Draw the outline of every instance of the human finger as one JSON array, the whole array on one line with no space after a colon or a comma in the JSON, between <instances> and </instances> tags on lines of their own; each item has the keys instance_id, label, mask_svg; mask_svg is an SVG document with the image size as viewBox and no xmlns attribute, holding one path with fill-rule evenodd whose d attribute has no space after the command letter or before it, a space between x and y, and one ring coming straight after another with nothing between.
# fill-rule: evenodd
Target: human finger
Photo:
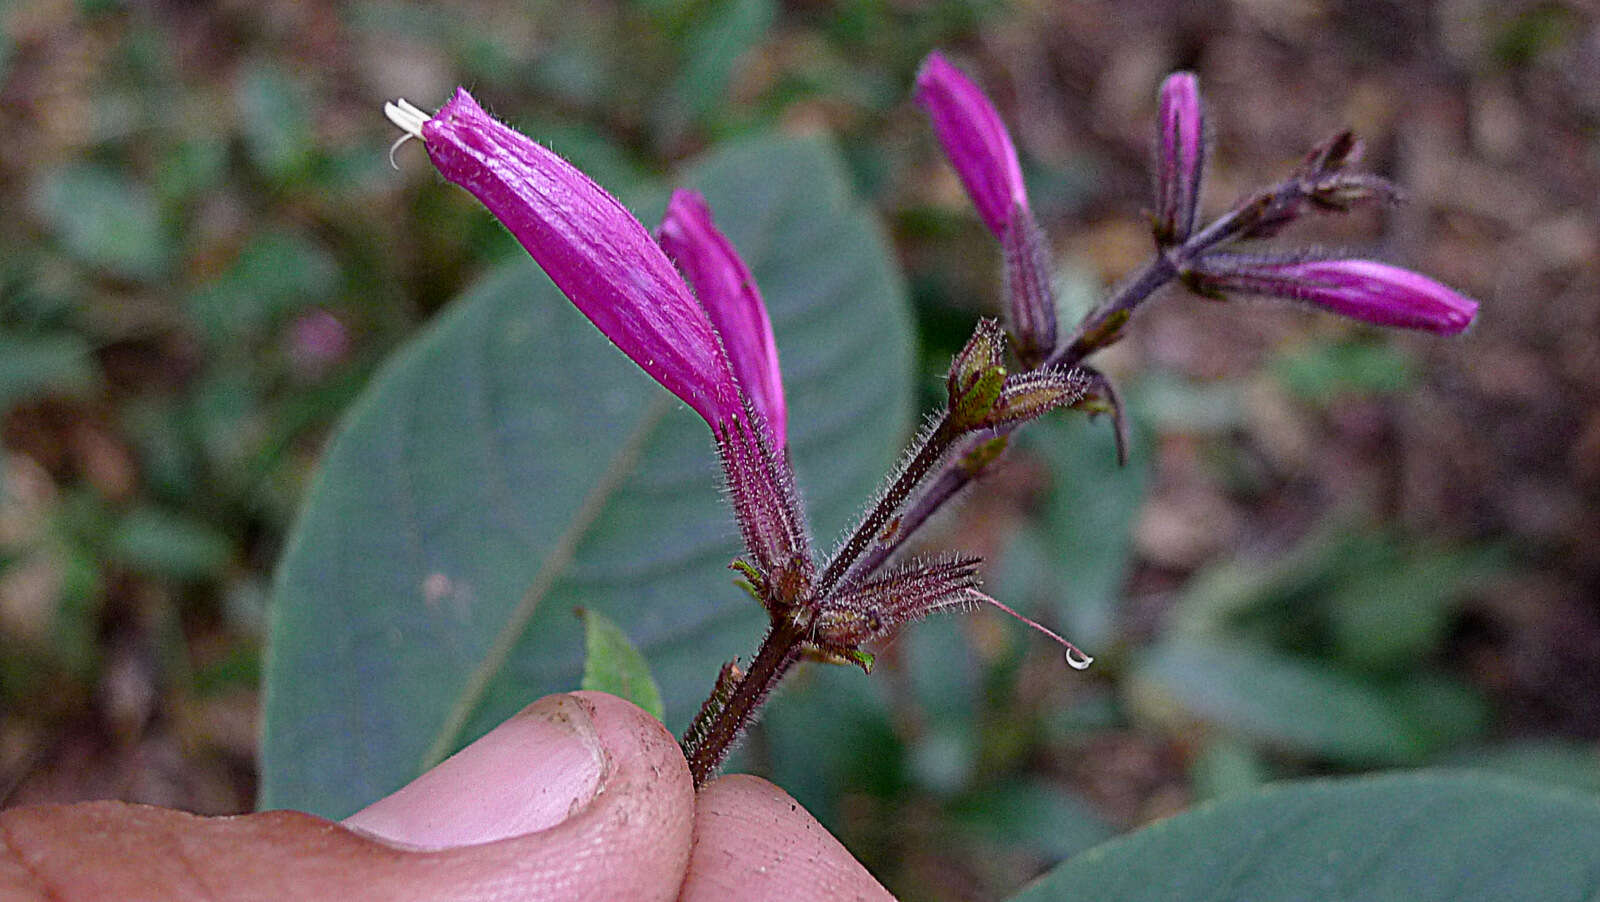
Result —
<instances>
[{"instance_id":1,"label":"human finger","mask_svg":"<svg viewBox=\"0 0 1600 902\"><path fill-rule=\"evenodd\" d=\"M693 847L679 902L765 902L784 902L797 898L893 902L893 897L850 853L797 802L770 782L748 775L730 775L716 779L702 788L697 797Z\"/></svg>"},{"instance_id":2,"label":"human finger","mask_svg":"<svg viewBox=\"0 0 1600 902\"><path fill-rule=\"evenodd\" d=\"M111 802L23 808L0 812L0 897L26 899L309 899L462 900L673 899L682 880L692 838L693 786L676 742L654 718L623 700L592 692L543 699L453 758L454 764L398 801L363 811L352 828L299 812L273 812L228 818L205 818L165 809ZM516 750L541 752L561 765L551 783L567 790L551 792L537 779L520 777ZM599 769L582 754L554 753L566 744L546 740L563 729L578 746L601 749ZM470 820L470 829L447 826L450 812ZM470 808L492 802L493 813L478 817ZM430 805L445 815L437 821L421 816ZM542 760L524 756L525 769L539 771Z\"/></svg>"}]
</instances>

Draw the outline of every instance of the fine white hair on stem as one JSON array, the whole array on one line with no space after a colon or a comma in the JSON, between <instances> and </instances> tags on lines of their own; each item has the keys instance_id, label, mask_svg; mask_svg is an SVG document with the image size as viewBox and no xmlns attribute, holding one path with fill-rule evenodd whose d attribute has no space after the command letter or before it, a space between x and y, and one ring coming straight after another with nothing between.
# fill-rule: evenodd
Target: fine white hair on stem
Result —
<instances>
[{"instance_id":1,"label":"fine white hair on stem","mask_svg":"<svg viewBox=\"0 0 1600 902\"><path fill-rule=\"evenodd\" d=\"M393 102L387 102L384 107L385 116L405 133L390 146L389 159L392 167L398 169L394 156L397 149L408 140L415 138L423 141L422 127L432 117L403 98Z\"/></svg>"}]
</instances>

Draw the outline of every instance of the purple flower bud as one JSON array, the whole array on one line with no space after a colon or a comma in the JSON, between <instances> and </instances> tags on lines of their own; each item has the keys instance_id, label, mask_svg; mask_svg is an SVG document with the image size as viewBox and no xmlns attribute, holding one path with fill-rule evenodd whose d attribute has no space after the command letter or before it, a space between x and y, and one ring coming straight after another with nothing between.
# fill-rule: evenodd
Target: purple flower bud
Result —
<instances>
[{"instance_id":1,"label":"purple flower bud","mask_svg":"<svg viewBox=\"0 0 1600 902\"><path fill-rule=\"evenodd\" d=\"M1203 167L1204 147L1203 113L1196 77L1190 72L1177 72L1167 77L1159 91L1159 145L1158 149L1156 227L1158 239L1165 244L1181 243L1193 230L1197 209Z\"/></svg>"},{"instance_id":2,"label":"purple flower bud","mask_svg":"<svg viewBox=\"0 0 1600 902\"><path fill-rule=\"evenodd\" d=\"M1478 303L1423 275L1378 262L1359 259L1327 260L1276 260L1226 255L1210 255L1183 276L1197 291L1217 293L1237 292L1306 301L1341 315L1379 325L1422 330L1445 335L1459 334L1473 322Z\"/></svg>"},{"instance_id":3,"label":"purple flower bud","mask_svg":"<svg viewBox=\"0 0 1600 902\"><path fill-rule=\"evenodd\" d=\"M386 107L389 117L410 135L421 138L434 165L445 178L469 190L501 221L574 304L625 354L702 416L716 430L743 414L738 385L709 319L670 260L633 215L622 204L562 158L488 115L463 88L432 118L404 102Z\"/></svg>"},{"instance_id":4,"label":"purple flower bud","mask_svg":"<svg viewBox=\"0 0 1600 902\"><path fill-rule=\"evenodd\" d=\"M929 115L938 139L989 230L1002 241L1014 209L1028 211L1028 201L1016 151L1008 133L996 110L977 86L935 50L925 59L916 79L915 100Z\"/></svg>"},{"instance_id":5,"label":"purple flower bud","mask_svg":"<svg viewBox=\"0 0 1600 902\"><path fill-rule=\"evenodd\" d=\"M770 319L752 275L729 240L715 227L707 202L696 191L675 190L658 231L659 244L682 271L718 333L736 376L759 413L766 419L777 448L786 446L786 407L780 367Z\"/></svg>"},{"instance_id":6,"label":"purple flower bud","mask_svg":"<svg viewBox=\"0 0 1600 902\"><path fill-rule=\"evenodd\" d=\"M1056 342L1056 308L1042 236L1032 216L1015 147L997 111L974 83L936 51L927 56L916 78L915 100L930 116L936 135L985 224L1001 243L1005 254L1007 321L1021 358L1030 367L1048 358Z\"/></svg>"}]
</instances>

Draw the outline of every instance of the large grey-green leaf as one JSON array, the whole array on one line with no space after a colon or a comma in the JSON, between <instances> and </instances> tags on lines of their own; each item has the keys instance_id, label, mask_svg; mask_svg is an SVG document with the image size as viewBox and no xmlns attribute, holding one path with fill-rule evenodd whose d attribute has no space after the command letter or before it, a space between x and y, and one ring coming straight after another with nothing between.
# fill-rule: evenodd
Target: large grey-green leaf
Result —
<instances>
[{"instance_id":1,"label":"large grey-green leaf","mask_svg":"<svg viewBox=\"0 0 1600 902\"><path fill-rule=\"evenodd\" d=\"M600 611L623 626L645 654L661 687L669 726L680 729L706 694L722 661L755 648L763 618L723 568L737 551L736 531L722 504L706 426L624 359L527 261L496 271L388 366L353 409L331 445L277 576L268 660L261 803L341 816L403 784L423 768L544 693L577 688L585 646L574 606ZM694 169L688 180L704 191L722 226L751 265L772 313L789 394L791 447L801 487L825 548L871 491L911 426L910 329L903 288L880 230L849 193L837 155L822 142L768 139L724 152Z\"/></svg>"},{"instance_id":2,"label":"large grey-green leaf","mask_svg":"<svg viewBox=\"0 0 1600 902\"><path fill-rule=\"evenodd\" d=\"M1600 804L1590 798L1481 773L1426 772L1282 785L1196 809L1091 850L1063 864L1013 898L1012 902L1135 902L1246 902L1324 902L1343 899L1370 902L1590 902L1600 896Z\"/></svg>"},{"instance_id":3,"label":"large grey-green leaf","mask_svg":"<svg viewBox=\"0 0 1600 902\"><path fill-rule=\"evenodd\" d=\"M1160 643L1137 656L1126 688L1135 707L1152 718L1182 721L1196 719L1281 747L1355 764L1415 764L1429 749L1429 734L1410 718L1401 700L1354 676L1309 659L1298 658L1254 645L1175 638Z\"/></svg>"}]
</instances>

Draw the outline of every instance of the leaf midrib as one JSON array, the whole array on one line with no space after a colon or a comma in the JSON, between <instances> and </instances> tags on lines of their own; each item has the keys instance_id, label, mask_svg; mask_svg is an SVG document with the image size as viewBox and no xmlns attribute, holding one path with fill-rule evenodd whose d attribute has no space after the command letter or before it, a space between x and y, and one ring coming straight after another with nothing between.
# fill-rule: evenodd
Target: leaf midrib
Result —
<instances>
[{"instance_id":1,"label":"leaf midrib","mask_svg":"<svg viewBox=\"0 0 1600 902\"><path fill-rule=\"evenodd\" d=\"M574 514L570 523L546 553L527 590L510 613L479 665L474 669L419 764L419 772L426 771L444 759L454 748L466 724L522 637L543 599L556 585L573 561L579 544L638 465L646 442L671 408L672 400L664 393L657 393L633 429L620 444L600 477Z\"/></svg>"}]
</instances>

